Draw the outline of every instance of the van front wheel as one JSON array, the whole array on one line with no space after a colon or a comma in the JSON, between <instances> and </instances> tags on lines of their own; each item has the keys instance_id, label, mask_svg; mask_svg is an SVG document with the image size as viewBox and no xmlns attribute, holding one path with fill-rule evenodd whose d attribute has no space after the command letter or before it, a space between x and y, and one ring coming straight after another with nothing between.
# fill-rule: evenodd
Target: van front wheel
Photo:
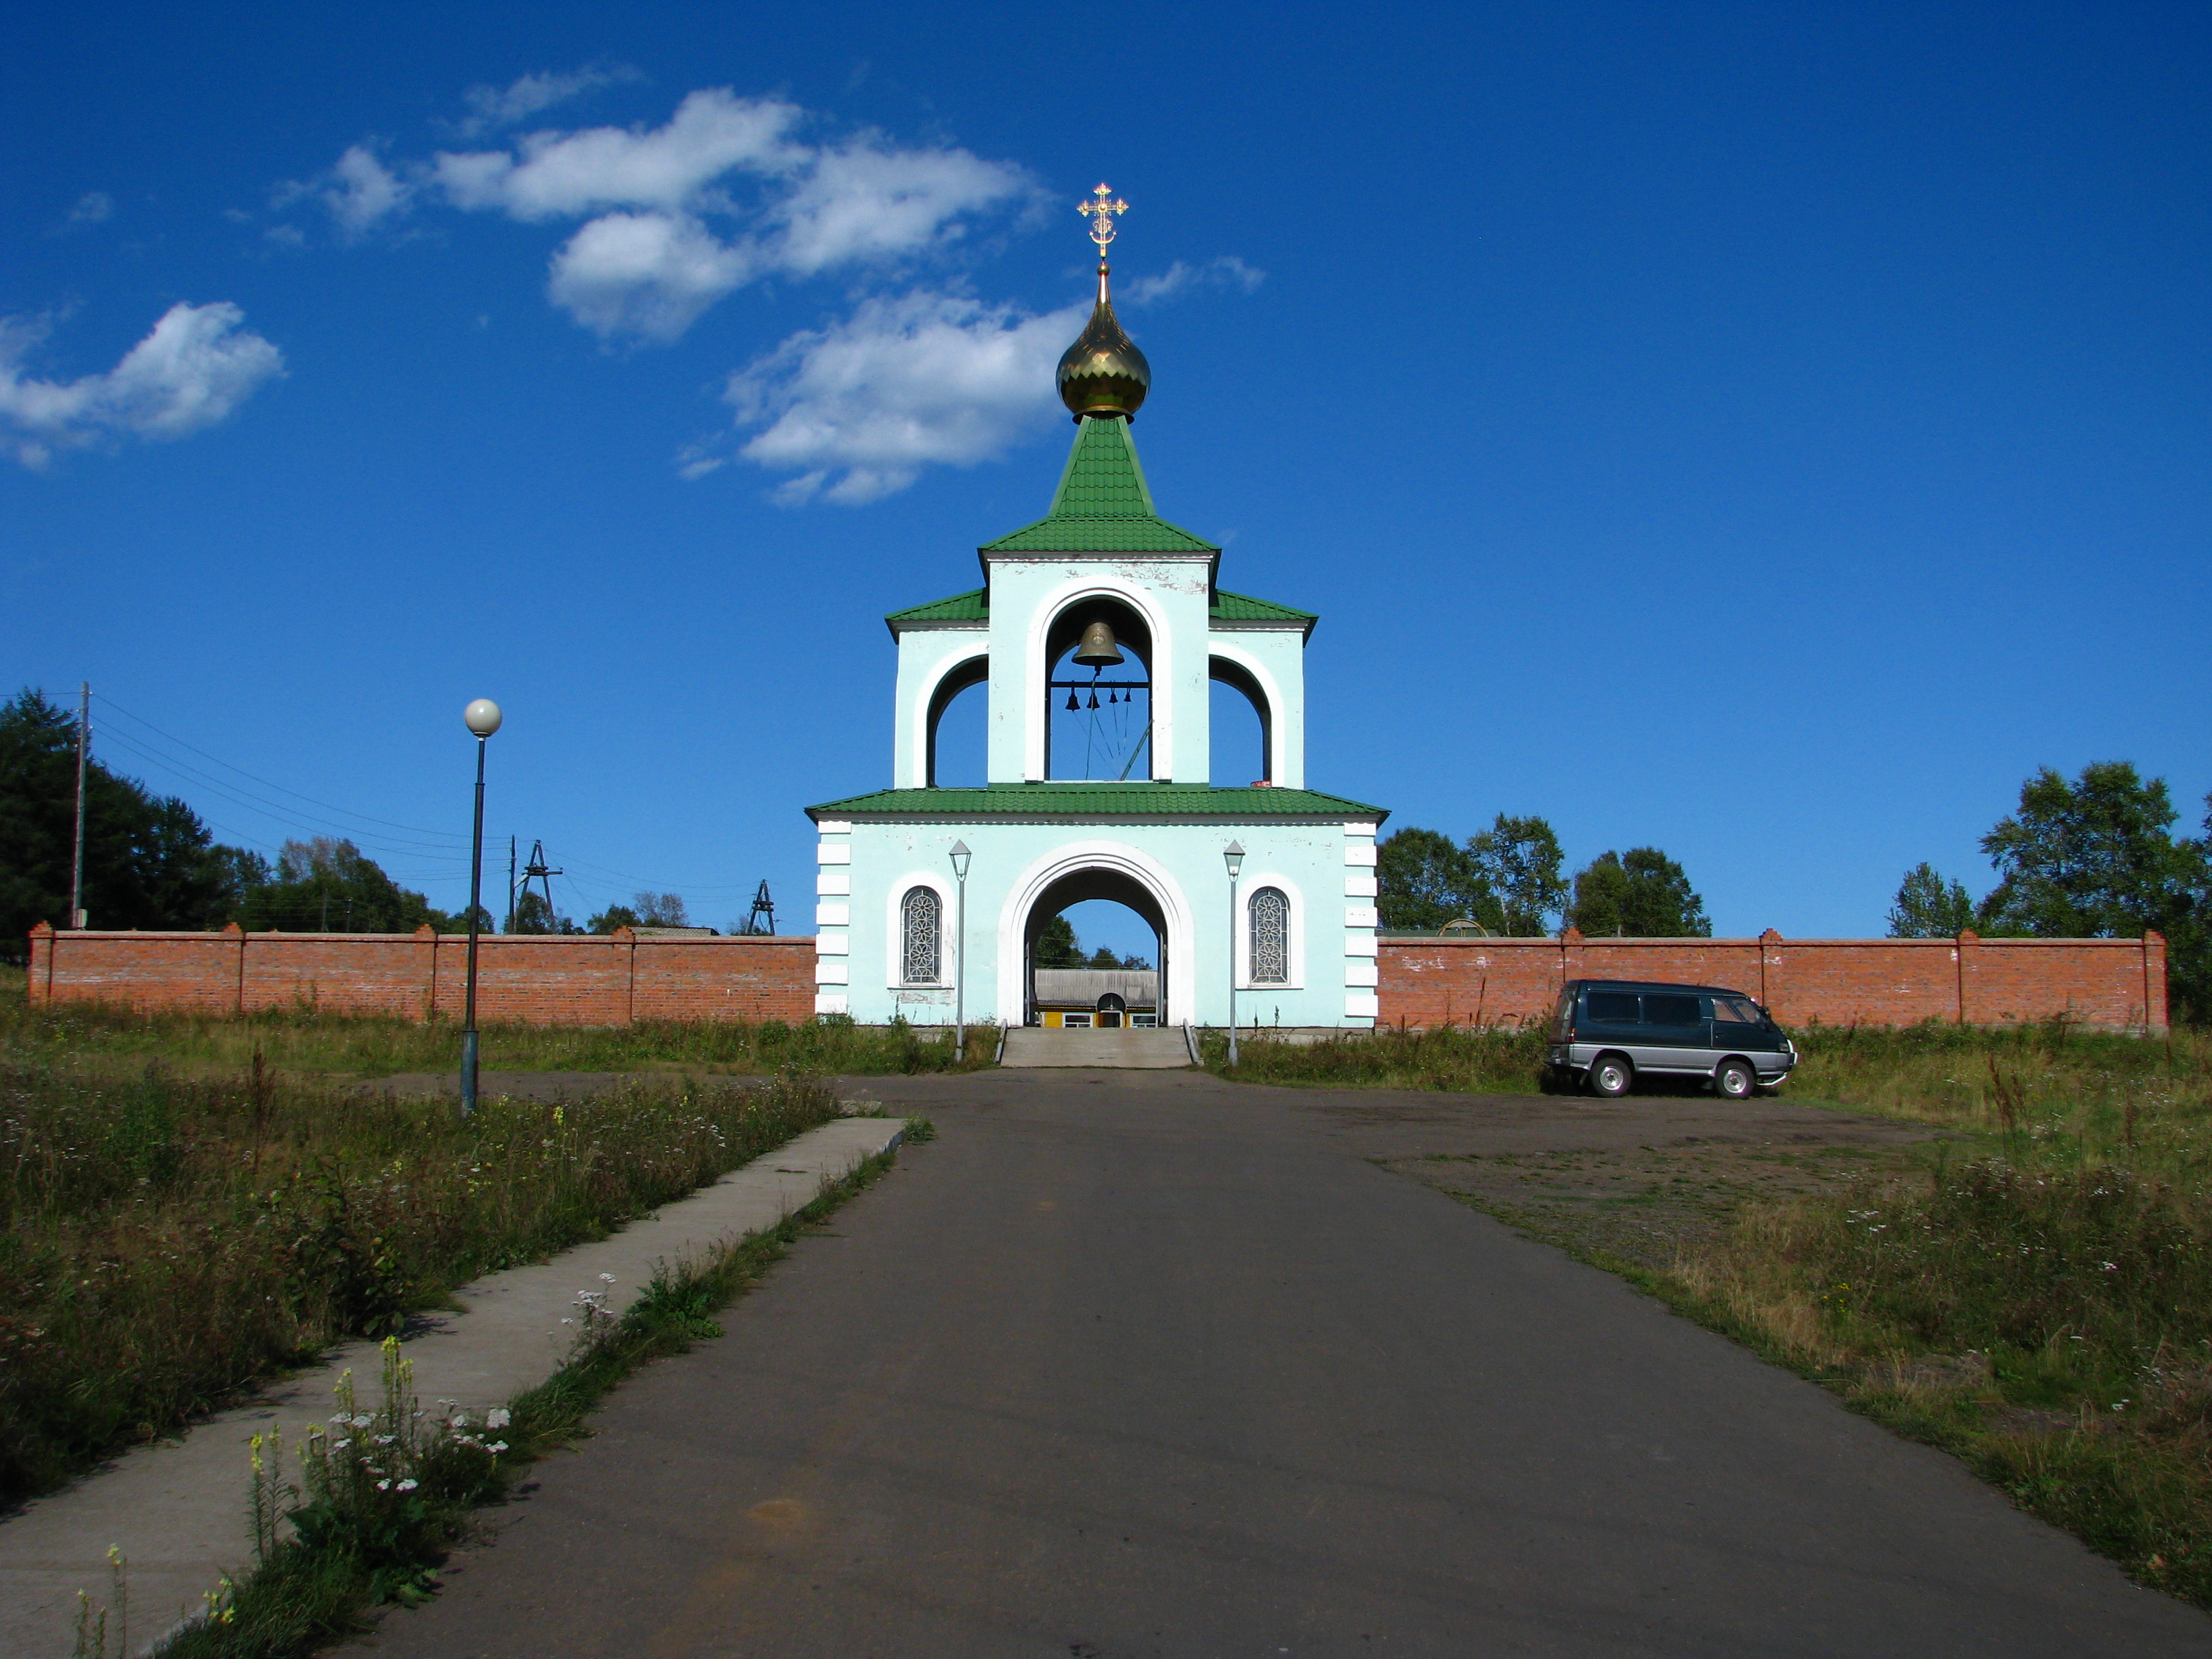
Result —
<instances>
[{"instance_id":1,"label":"van front wheel","mask_svg":"<svg viewBox=\"0 0 2212 1659\"><path fill-rule=\"evenodd\" d=\"M1632 1068L1626 1058L1617 1054L1604 1054L1594 1060L1588 1070L1587 1083L1591 1093L1605 1098L1619 1098L1629 1093L1633 1079Z\"/></svg>"},{"instance_id":2,"label":"van front wheel","mask_svg":"<svg viewBox=\"0 0 2212 1659\"><path fill-rule=\"evenodd\" d=\"M1723 1061L1717 1069L1714 1079L1715 1088L1719 1094L1732 1100L1748 1099L1756 1089L1756 1078L1751 1067L1740 1059Z\"/></svg>"}]
</instances>

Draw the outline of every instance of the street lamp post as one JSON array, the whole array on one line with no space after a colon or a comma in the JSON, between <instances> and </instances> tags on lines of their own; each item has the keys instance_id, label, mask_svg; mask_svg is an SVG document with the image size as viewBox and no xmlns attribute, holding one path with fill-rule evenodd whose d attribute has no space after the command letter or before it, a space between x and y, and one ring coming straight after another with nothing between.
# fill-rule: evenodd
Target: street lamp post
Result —
<instances>
[{"instance_id":1,"label":"street lamp post","mask_svg":"<svg viewBox=\"0 0 2212 1659\"><path fill-rule=\"evenodd\" d=\"M957 887L954 951L954 971L956 1001L956 1028L955 1058L957 1064L964 1059L964 1001L965 883L973 854L963 841L956 841L949 856L956 875Z\"/></svg>"},{"instance_id":2,"label":"street lamp post","mask_svg":"<svg viewBox=\"0 0 2212 1659\"><path fill-rule=\"evenodd\" d=\"M1230 882L1229 933L1229 1007L1228 1060L1231 1067L1239 1065L1237 1000L1237 882L1245 853L1240 843L1233 840L1223 852Z\"/></svg>"},{"instance_id":3,"label":"street lamp post","mask_svg":"<svg viewBox=\"0 0 2212 1659\"><path fill-rule=\"evenodd\" d=\"M459 1085L462 1116L467 1118L476 1110L478 1090L478 1038L476 1018L486 740L500 728L503 716L497 704L486 698L471 702L463 713L465 724L477 741L471 868L468 921L465 1016Z\"/></svg>"}]
</instances>

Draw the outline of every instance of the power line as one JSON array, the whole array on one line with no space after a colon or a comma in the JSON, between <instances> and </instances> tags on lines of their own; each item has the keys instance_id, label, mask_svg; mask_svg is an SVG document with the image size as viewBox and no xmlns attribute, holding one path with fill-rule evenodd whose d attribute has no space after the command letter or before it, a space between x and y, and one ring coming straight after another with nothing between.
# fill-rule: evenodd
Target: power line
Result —
<instances>
[{"instance_id":1,"label":"power line","mask_svg":"<svg viewBox=\"0 0 2212 1659\"><path fill-rule=\"evenodd\" d=\"M252 773L168 732L120 705L111 697L100 693L100 702L166 740L264 787L345 817L442 840L465 842L468 839L451 833L378 818L310 797Z\"/></svg>"},{"instance_id":2,"label":"power line","mask_svg":"<svg viewBox=\"0 0 2212 1659\"><path fill-rule=\"evenodd\" d=\"M233 804L258 811L294 829L302 830L312 835L333 830L361 842L407 854L449 854L459 858L458 849L450 842L416 841L368 833L335 820L317 817L248 792L149 747L131 734L109 732L106 740L146 761L188 780Z\"/></svg>"}]
</instances>

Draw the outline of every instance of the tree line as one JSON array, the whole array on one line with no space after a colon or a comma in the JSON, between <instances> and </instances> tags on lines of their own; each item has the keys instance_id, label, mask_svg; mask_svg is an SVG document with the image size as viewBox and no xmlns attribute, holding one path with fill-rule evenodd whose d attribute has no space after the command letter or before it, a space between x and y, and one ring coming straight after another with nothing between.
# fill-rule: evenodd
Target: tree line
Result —
<instances>
[{"instance_id":1,"label":"tree line","mask_svg":"<svg viewBox=\"0 0 2212 1659\"><path fill-rule=\"evenodd\" d=\"M2174 835L2179 816L2164 778L2143 779L2130 762L2091 763L2072 781L2046 766L2024 782L2015 811L2001 819L1978 842L1999 878L1991 891L1977 902L1961 883L1923 860L1905 873L1888 916L1893 938L1947 938L1970 930L1983 937L2135 937L2156 930L2166 941L2170 1001L2181 1017L2201 1023L2212 1014L2212 795L2208 795L2201 836Z\"/></svg>"},{"instance_id":2,"label":"tree line","mask_svg":"<svg viewBox=\"0 0 2212 1659\"><path fill-rule=\"evenodd\" d=\"M1491 828L1460 842L1430 829L1406 827L1386 838L1377 848L1378 914L1385 930L1435 932L1458 921L1505 937L1543 937L1571 924L1587 936L1708 937L1712 930L1703 905L1680 864L1654 847L1606 851L1569 878L1563 874L1563 854L1556 832L1542 817L1500 814Z\"/></svg>"},{"instance_id":3,"label":"tree line","mask_svg":"<svg viewBox=\"0 0 2212 1659\"><path fill-rule=\"evenodd\" d=\"M82 902L91 925L102 929L218 930L234 921L249 931L410 933L426 924L442 933L465 932L468 914L446 912L399 884L349 839L325 836L285 842L274 860L258 851L222 845L182 798L156 794L94 757L87 764ZM20 963L27 957L27 934L40 921L67 925L75 836L77 717L28 688L0 707L0 960ZM515 933L611 933L617 926L685 926L684 902L674 893L640 893L629 905L613 905L580 927L531 893L517 901ZM479 931L496 932L499 923L489 908L478 908Z\"/></svg>"}]
</instances>

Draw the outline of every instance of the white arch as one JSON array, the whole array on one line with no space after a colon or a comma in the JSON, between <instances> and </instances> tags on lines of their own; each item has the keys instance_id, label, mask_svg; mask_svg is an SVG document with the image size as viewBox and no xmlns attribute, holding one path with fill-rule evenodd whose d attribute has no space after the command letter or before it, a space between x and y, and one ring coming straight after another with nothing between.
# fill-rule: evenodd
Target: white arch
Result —
<instances>
[{"instance_id":1,"label":"white arch","mask_svg":"<svg viewBox=\"0 0 2212 1659\"><path fill-rule=\"evenodd\" d=\"M1304 778L1290 762L1290 720L1279 684L1262 660L1243 649L1216 639L1209 639L1209 659L1219 658L1251 674L1269 705L1265 715L1269 746L1267 777L1279 787L1304 787Z\"/></svg>"},{"instance_id":2,"label":"white arch","mask_svg":"<svg viewBox=\"0 0 2212 1659\"><path fill-rule=\"evenodd\" d=\"M1090 598L1111 598L1126 604L1144 617L1151 635L1151 706L1150 775L1159 779L1174 777L1174 643L1166 617L1149 592L1133 583L1089 574L1066 581L1047 595L1033 612L1024 659L1024 776L1035 781L1046 778L1047 722L1046 685L1052 665L1047 659L1047 641L1053 622L1071 605Z\"/></svg>"},{"instance_id":3,"label":"white arch","mask_svg":"<svg viewBox=\"0 0 2212 1659\"><path fill-rule=\"evenodd\" d=\"M931 773L933 750L931 709L939 687L947 677L978 661L988 664L988 641L983 641L978 648L963 653L956 648L919 682L909 715L913 723L910 733L911 777L904 787L924 787L933 782ZM988 673L975 684L984 687L988 699Z\"/></svg>"},{"instance_id":4,"label":"white arch","mask_svg":"<svg viewBox=\"0 0 2212 1659\"><path fill-rule=\"evenodd\" d=\"M1030 914L1048 887L1066 876L1089 870L1106 870L1125 875L1143 887L1159 908L1165 927L1161 1024L1176 1025L1195 1018L1192 990L1195 929L1191 907L1179 885L1163 864L1133 847L1116 842L1094 841L1065 844L1034 861L1013 883L1004 902L998 927L999 1017L1003 1026L1020 1025L1026 1015L1024 930Z\"/></svg>"}]
</instances>

